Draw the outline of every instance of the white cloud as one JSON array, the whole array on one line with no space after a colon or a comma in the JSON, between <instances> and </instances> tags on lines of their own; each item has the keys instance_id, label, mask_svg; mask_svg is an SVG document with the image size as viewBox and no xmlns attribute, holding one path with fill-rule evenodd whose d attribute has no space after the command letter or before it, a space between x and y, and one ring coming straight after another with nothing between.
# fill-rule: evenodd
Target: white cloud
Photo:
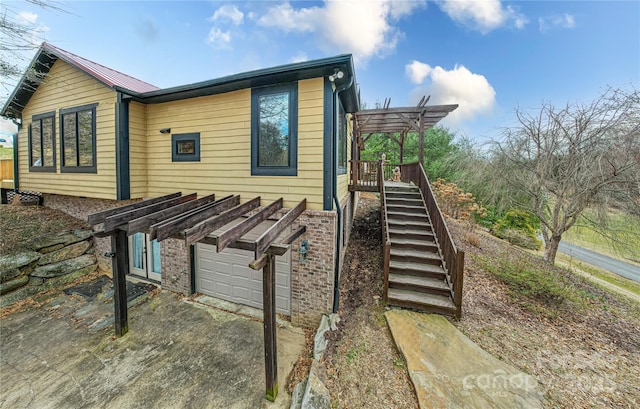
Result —
<instances>
[{"instance_id":1,"label":"white cloud","mask_svg":"<svg viewBox=\"0 0 640 409\"><path fill-rule=\"evenodd\" d=\"M504 7L500 0L438 0L437 2L441 9L451 17L456 22L463 24L484 34L503 26L511 24L518 29L522 29L529 22L524 14L518 12L511 6Z\"/></svg>"},{"instance_id":2,"label":"white cloud","mask_svg":"<svg viewBox=\"0 0 640 409\"><path fill-rule=\"evenodd\" d=\"M418 87L411 92L410 99L416 103L422 95L431 95L430 104L459 104L458 108L447 116L445 123L452 125L467 120L471 119L480 114L488 113L494 108L496 92L484 75L474 73L462 65L457 65L451 70L447 70L439 66L434 67L415 60L411 63L406 65L407 74L414 83L422 83L426 78L430 80L428 84Z\"/></svg>"},{"instance_id":3,"label":"white cloud","mask_svg":"<svg viewBox=\"0 0 640 409\"><path fill-rule=\"evenodd\" d=\"M243 23L244 13L239 10L236 6L228 5L224 5L217 9L209 20L213 22L221 20L223 21L228 20L232 22L232 23L237 26Z\"/></svg>"},{"instance_id":4,"label":"white cloud","mask_svg":"<svg viewBox=\"0 0 640 409\"><path fill-rule=\"evenodd\" d=\"M210 31L207 38L207 42L218 48L231 48L231 35L229 31L223 31L217 27L213 27Z\"/></svg>"},{"instance_id":5,"label":"white cloud","mask_svg":"<svg viewBox=\"0 0 640 409\"><path fill-rule=\"evenodd\" d=\"M38 16L39 15L32 12L27 11L23 11L19 13L18 12L18 16L27 23L34 24L36 23Z\"/></svg>"},{"instance_id":6,"label":"white cloud","mask_svg":"<svg viewBox=\"0 0 640 409\"><path fill-rule=\"evenodd\" d=\"M395 49L398 41L402 36L400 29L394 25L400 18L407 16L426 4L424 1L407 1L373 0L365 3L361 1L327 1L321 6L295 8L287 1L269 8L266 13L258 19L258 24L267 27L277 28L285 32L314 33L321 46L333 52L348 52L353 53L355 58L363 62L374 56L382 56Z\"/></svg>"},{"instance_id":7,"label":"white cloud","mask_svg":"<svg viewBox=\"0 0 640 409\"><path fill-rule=\"evenodd\" d=\"M573 29L576 25L574 16L567 13L563 13L565 14L539 18L539 28L541 32L545 32L553 28L558 28Z\"/></svg>"},{"instance_id":8,"label":"white cloud","mask_svg":"<svg viewBox=\"0 0 640 409\"><path fill-rule=\"evenodd\" d=\"M413 83L418 84L423 84L424 80L430 73L432 69L429 65L416 60L413 60L410 64L405 65L406 72L409 77Z\"/></svg>"}]
</instances>

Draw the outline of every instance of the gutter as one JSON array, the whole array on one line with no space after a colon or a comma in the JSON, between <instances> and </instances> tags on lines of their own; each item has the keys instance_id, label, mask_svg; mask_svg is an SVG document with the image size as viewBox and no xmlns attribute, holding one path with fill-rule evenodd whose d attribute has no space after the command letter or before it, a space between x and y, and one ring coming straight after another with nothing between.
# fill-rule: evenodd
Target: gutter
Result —
<instances>
[{"instance_id":1,"label":"gutter","mask_svg":"<svg viewBox=\"0 0 640 409\"><path fill-rule=\"evenodd\" d=\"M332 123L333 133L332 137L333 141L332 154L333 176L332 180L333 186L333 199L336 207L337 219L336 250L334 272L334 290L333 313L337 313L339 305L339 297L340 293L339 288L340 259L341 251L341 230L342 212L337 194L337 169L338 165L337 160L337 146L338 140L336 114L339 102L339 94L353 85L354 81L354 76L351 74L349 82L336 88L334 91L334 101L332 113Z\"/></svg>"}]
</instances>

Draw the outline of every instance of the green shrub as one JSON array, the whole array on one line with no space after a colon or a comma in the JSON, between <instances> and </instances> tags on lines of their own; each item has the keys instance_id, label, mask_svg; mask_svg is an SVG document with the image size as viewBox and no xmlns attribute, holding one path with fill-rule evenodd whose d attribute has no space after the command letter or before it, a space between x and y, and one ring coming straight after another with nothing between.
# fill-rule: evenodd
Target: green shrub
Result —
<instances>
[{"instance_id":1,"label":"green shrub","mask_svg":"<svg viewBox=\"0 0 640 409\"><path fill-rule=\"evenodd\" d=\"M541 242L536 236L536 228L539 228L539 220L533 215L524 211L515 209L511 209L505 213L503 217L498 220L492 227L492 233L497 237L507 240L513 244L524 248L537 250L541 247Z\"/></svg>"}]
</instances>

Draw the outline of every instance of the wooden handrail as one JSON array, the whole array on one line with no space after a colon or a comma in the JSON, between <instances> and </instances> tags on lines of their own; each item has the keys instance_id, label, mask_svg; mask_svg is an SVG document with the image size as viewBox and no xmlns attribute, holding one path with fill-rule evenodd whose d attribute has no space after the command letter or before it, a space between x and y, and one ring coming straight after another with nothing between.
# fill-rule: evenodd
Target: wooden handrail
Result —
<instances>
[{"instance_id":1,"label":"wooden handrail","mask_svg":"<svg viewBox=\"0 0 640 409\"><path fill-rule=\"evenodd\" d=\"M383 179L380 184L381 212L381 223L384 248L384 286L383 293L384 301L388 302L388 288L389 272L390 256L391 244L389 230L388 220L386 216L387 212L386 191ZM383 165L380 161L379 173L382 175L383 169Z\"/></svg>"},{"instance_id":2,"label":"wooden handrail","mask_svg":"<svg viewBox=\"0 0 640 409\"><path fill-rule=\"evenodd\" d=\"M451 287L451 293L453 301L456 307L456 317L461 318L464 259L464 251L457 249L446 223L442 213L438 205L423 167L421 163L417 162L415 163L400 165L402 181L408 183L412 182L420 188L430 217L435 236L439 246L443 260L444 267Z\"/></svg>"}]
</instances>

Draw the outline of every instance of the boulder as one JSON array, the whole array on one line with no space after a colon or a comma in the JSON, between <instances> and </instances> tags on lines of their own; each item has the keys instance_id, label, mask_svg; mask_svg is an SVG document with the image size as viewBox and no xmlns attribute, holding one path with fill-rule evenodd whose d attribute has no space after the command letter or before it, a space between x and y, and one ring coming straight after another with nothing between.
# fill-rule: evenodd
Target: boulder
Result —
<instances>
[{"instance_id":1,"label":"boulder","mask_svg":"<svg viewBox=\"0 0 640 409\"><path fill-rule=\"evenodd\" d=\"M329 392L322 380L322 377L320 365L318 361L314 360L310 370L304 396L302 400L301 409L331 409L331 400Z\"/></svg>"},{"instance_id":2,"label":"boulder","mask_svg":"<svg viewBox=\"0 0 640 409\"><path fill-rule=\"evenodd\" d=\"M24 286L29 280L29 276L24 275L14 279L1 283L0 284L0 295L3 295L9 292Z\"/></svg>"},{"instance_id":3,"label":"boulder","mask_svg":"<svg viewBox=\"0 0 640 409\"><path fill-rule=\"evenodd\" d=\"M6 281L16 277L14 270L19 270L23 267L28 265L38 260L42 256L39 253L31 251L26 251L19 253L0 257L0 281Z\"/></svg>"},{"instance_id":4,"label":"boulder","mask_svg":"<svg viewBox=\"0 0 640 409\"><path fill-rule=\"evenodd\" d=\"M81 241L62 248L58 250L42 256L38 261L38 265L54 264L69 259L78 257L85 253L91 246L91 243L88 241Z\"/></svg>"},{"instance_id":5,"label":"boulder","mask_svg":"<svg viewBox=\"0 0 640 409\"><path fill-rule=\"evenodd\" d=\"M306 378L297 384L294 389L292 395L292 400L291 404L290 409L301 409L302 401L304 397L304 394L308 380L308 378Z\"/></svg>"},{"instance_id":6,"label":"boulder","mask_svg":"<svg viewBox=\"0 0 640 409\"><path fill-rule=\"evenodd\" d=\"M75 230L70 230L50 235L44 235L32 241L31 246L34 250L47 249L60 244L65 245L69 245L77 242L86 240L93 236L93 231L85 229L79 229Z\"/></svg>"},{"instance_id":7,"label":"boulder","mask_svg":"<svg viewBox=\"0 0 640 409\"><path fill-rule=\"evenodd\" d=\"M83 255L78 257L66 260L53 264L37 267L31 274L32 277L48 278L56 277L72 273L96 263L96 259L95 255Z\"/></svg>"},{"instance_id":8,"label":"boulder","mask_svg":"<svg viewBox=\"0 0 640 409\"><path fill-rule=\"evenodd\" d=\"M328 345L328 341L325 337L325 333L330 330L337 331L337 324L340 320L338 314L331 314L327 315L322 315L321 322L314 338L314 359L320 359L324 353Z\"/></svg>"}]
</instances>

